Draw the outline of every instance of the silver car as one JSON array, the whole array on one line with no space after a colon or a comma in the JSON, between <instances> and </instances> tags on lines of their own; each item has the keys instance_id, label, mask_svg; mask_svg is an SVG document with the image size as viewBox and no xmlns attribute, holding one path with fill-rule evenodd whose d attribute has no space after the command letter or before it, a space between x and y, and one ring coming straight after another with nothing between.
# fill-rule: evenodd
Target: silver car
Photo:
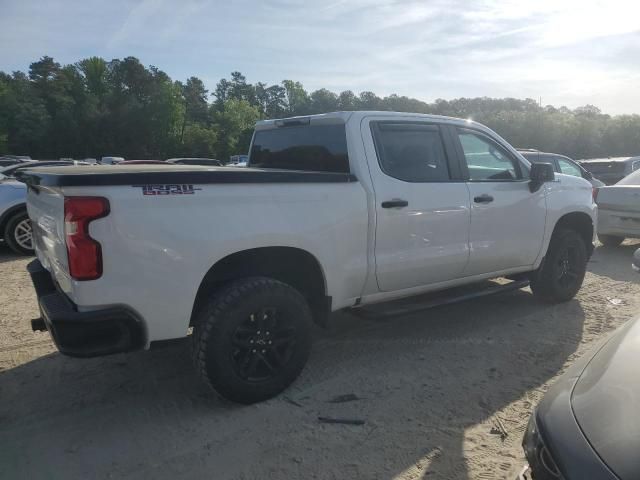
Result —
<instances>
[{"instance_id":1,"label":"silver car","mask_svg":"<svg viewBox=\"0 0 640 480\"><path fill-rule=\"evenodd\" d=\"M0 168L0 237L15 253L33 255L32 232L31 225L26 208L26 186L13 177L20 170L35 167L63 166L83 164L83 162L63 161L29 161L18 164Z\"/></svg>"},{"instance_id":2,"label":"silver car","mask_svg":"<svg viewBox=\"0 0 640 480\"><path fill-rule=\"evenodd\" d=\"M31 225L26 209L26 186L14 179L6 178L0 181L0 236L9 247L17 253L24 254L29 254L33 253Z\"/></svg>"},{"instance_id":3,"label":"silver car","mask_svg":"<svg viewBox=\"0 0 640 480\"><path fill-rule=\"evenodd\" d=\"M599 188L596 194L596 202L598 206L598 238L606 246L617 246L626 238L640 238L640 169L632 173L614 185Z\"/></svg>"}]
</instances>

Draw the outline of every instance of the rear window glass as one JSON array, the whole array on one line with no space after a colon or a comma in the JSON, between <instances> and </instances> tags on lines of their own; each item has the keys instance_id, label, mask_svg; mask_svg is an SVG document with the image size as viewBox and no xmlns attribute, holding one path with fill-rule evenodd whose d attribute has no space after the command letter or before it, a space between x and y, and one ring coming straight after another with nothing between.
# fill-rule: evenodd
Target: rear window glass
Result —
<instances>
[{"instance_id":1,"label":"rear window glass","mask_svg":"<svg viewBox=\"0 0 640 480\"><path fill-rule=\"evenodd\" d=\"M625 168L625 163L617 161L603 161L601 162L583 162L581 165L587 170L595 174L613 173L617 173L624 172Z\"/></svg>"},{"instance_id":2,"label":"rear window glass","mask_svg":"<svg viewBox=\"0 0 640 480\"><path fill-rule=\"evenodd\" d=\"M348 158L345 128L344 124L288 126L273 129L256 131L254 137L249 160L249 166L259 168L283 169L347 173L350 171Z\"/></svg>"}]
</instances>

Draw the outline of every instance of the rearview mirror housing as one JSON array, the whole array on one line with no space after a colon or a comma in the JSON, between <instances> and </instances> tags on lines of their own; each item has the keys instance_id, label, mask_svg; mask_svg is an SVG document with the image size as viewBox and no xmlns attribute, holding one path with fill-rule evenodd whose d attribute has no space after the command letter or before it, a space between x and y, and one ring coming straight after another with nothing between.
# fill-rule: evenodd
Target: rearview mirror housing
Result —
<instances>
[{"instance_id":1,"label":"rearview mirror housing","mask_svg":"<svg viewBox=\"0 0 640 480\"><path fill-rule=\"evenodd\" d=\"M554 181L555 179L555 172L552 165L549 163L534 163L531 165L530 176L530 181L529 186L532 193L538 190L544 183Z\"/></svg>"}]
</instances>

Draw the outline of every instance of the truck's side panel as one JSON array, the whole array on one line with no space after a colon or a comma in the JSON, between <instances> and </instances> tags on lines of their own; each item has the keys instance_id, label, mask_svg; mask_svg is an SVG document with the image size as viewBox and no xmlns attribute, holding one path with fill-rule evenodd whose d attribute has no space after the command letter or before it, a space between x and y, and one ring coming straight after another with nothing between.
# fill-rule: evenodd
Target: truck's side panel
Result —
<instances>
[{"instance_id":1,"label":"truck's side panel","mask_svg":"<svg viewBox=\"0 0 640 480\"><path fill-rule=\"evenodd\" d=\"M110 216L90 223L90 234L103 245L104 273L100 279L88 282L74 282L71 297L79 306L97 307L112 304L124 304L134 309L147 322L153 322L148 341L185 336L198 287L207 271L217 262L228 255L247 249L272 246L287 246L299 248L312 254L323 268L329 296L333 299L333 309L352 305L362 291L367 269L366 249L367 239L367 207L364 190L359 183L337 183L217 185L195 185L195 195L144 196L141 187L119 186L100 189L99 194L108 198L111 205ZM69 187L64 190L65 195L85 195L96 192L95 188Z\"/></svg>"}]
</instances>

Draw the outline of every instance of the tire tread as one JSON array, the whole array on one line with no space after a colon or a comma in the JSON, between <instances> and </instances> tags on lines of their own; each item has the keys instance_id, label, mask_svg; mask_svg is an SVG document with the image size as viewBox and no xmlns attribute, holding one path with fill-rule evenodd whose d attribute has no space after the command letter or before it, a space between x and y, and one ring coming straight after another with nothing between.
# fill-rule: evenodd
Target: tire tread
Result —
<instances>
[{"instance_id":1,"label":"tire tread","mask_svg":"<svg viewBox=\"0 0 640 480\"><path fill-rule=\"evenodd\" d=\"M253 395L247 396L228 388L220 383L212 374L207 366L207 352L211 340L218 332L220 323L242 302L247 300L251 295L275 293L286 296L305 310L303 317L303 326L311 329L311 313L304 297L292 287L280 281L266 277L250 277L235 281L215 292L211 300L197 313L192 337L192 357L198 375L204 383L224 397L240 403L252 403L271 397L271 388L265 388L263 392L258 391ZM285 389L290 382L280 388Z\"/></svg>"}]
</instances>

